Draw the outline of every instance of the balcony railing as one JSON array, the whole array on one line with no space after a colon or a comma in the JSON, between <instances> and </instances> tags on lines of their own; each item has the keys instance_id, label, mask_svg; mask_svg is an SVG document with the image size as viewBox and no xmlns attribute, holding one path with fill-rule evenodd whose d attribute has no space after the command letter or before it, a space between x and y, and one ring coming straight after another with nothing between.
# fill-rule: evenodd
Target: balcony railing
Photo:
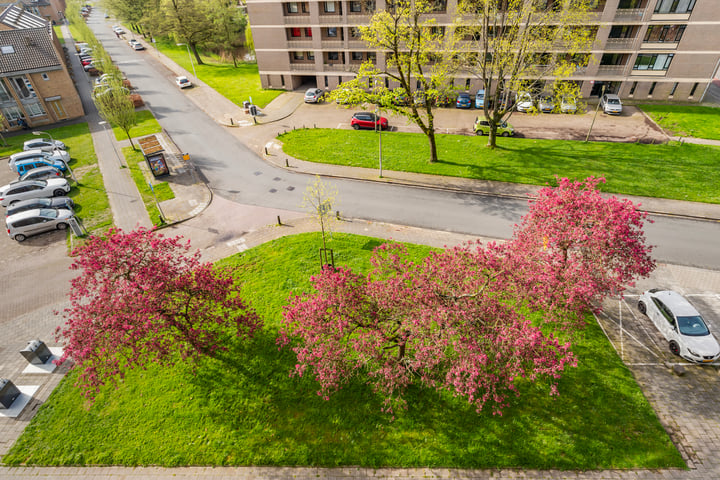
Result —
<instances>
[{"instance_id":1,"label":"balcony railing","mask_svg":"<svg viewBox=\"0 0 720 480\"><path fill-rule=\"evenodd\" d=\"M623 75L627 66L625 65L599 65L597 73L605 75Z\"/></svg>"},{"instance_id":2,"label":"balcony railing","mask_svg":"<svg viewBox=\"0 0 720 480\"><path fill-rule=\"evenodd\" d=\"M291 70L302 71L311 71L315 70L315 64L313 63L290 63L290 68Z\"/></svg>"},{"instance_id":3,"label":"balcony railing","mask_svg":"<svg viewBox=\"0 0 720 480\"><path fill-rule=\"evenodd\" d=\"M310 17L309 13L304 15L300 15L284 16L284 24L291 25L305 24L310 25Z\"/></svg>"},{"instance_id":4,"label":"balcony railing","mask_svg":"<svg viewBox=\"0 0 720 480\"><path fill-rule=\"evenodd\" d=\"M635 9L618 9L615 14L614 21L641 21L645 12L646 8L637 8Z\"/></svg>"},{"instance_id":5,"label":"balcony railing","mask_svg":"<svg viewBox=\"0 0 720 480\"><path fill-rule=\"evenodd\" d=\"M311 38L306 40L289 40L287 43L289 48L303 49L312 47L312 42Z\"/></svg>"},{"instance_id":6,"label":"balcony railing","mask_svg":"<svg viewBox=\"0 0 720 480\"><path fill-rule=\"evenodd\" d=\"M343 19L342 15L338 14L329 14L325 15L321 15L319 16L320 24L331 24L339 25L343 24Z\"/></svg>"},{"instance_id":7,"label":"balcony railing","mask_svg":"<svg viewBox=\"0 0 720 480\"><path fill-rule=\"evenodd\" d=\"M634 38L608 38L606 42L605 48L609 50L620 49L633 49L634 44L636 39Z\"/></svg>"},{"instance_id":8,"label":"balcony railing","mask_svg":"<svg viewBox=\"0 0 720 480\"><path fill-rule=\"evenodd\" d=\"M338 63L332 62L334 63L324 63L323 67L325 71L350 71L350 66L342 63Z\"/></svg>"}]
</instances>

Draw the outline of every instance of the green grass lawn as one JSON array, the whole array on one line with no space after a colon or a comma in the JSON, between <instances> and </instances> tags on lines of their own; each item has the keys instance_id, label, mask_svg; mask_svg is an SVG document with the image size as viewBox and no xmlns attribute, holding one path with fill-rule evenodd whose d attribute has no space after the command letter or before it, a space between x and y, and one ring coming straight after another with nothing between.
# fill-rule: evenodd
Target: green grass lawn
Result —
<instances>
[{"instance_id":1,"label":"green grass lawn","mask_svg":"<svg viewBox=\"0 0 720 480\"><path fill-rule=\"evenodd\" d=\"M680 136L685 136L708 139L720 140L720 108L703 106L663 105L639 105L639 107L649 115L664 129L673 135Z\"/></svg>"},{"instance_id":2,"label":"green grass lawn","mask_svg":"<svg viewBox=\"0 0 720 480\"><path fill-rule=\"evenodd\" d=\"M130 131L131 138L136 138L161 132L162 128L155 118L150 110L140 110L136 112L137 124ZM116 140L120 141L128 139L125 133L121 128L114 126L113 130Z\"/></svg>"},{"instance_id":3,"label":"green grass lawn","mask_svg":"<svg viewBox=\"0 0 720 480\"><path fill-rule=\"evenodd\" d=\"M163 224L153 193L148 185L148 181L140 167L140 164L145 164L144 156L140 150L135 150L131 147L124 147L122 150L133 179L140 193L151 220L155 226ZM175 198L174 194L167 182L152 180L154 193L159 202Z\"/></svg>"},{"instance_id":4,"label":"green grass lawn","mask_svg":"<svg viewBox=\"0 0 720 480\"><path fill-rule=\"evenodd\" d=\"M547 385L521 384L522 397L514 399L501 417L487 412L478 415L464 400L423 388L412 388L408 393L408 410L397 412L394 421L380 411L382 403L367 386L355 381L326 402L316 394L317 386L312 380L288 377L296 362L290 350L279 351L275 341L281 310L290 293L308 289L308 277L318 271L319 234L306 234L279 239L222 261L220 265L232 267L243 286L243 296L252 301L267 325L262 333L246 345L229 336L226 340L229 350L211 359L203 359L196 370L181 362L172 368L130 372L118 389L104 388L93 405L87 404L72 385L73 374L61 382L2 461L10 465L30 464L53 465L95 464L150 465L248 465L483 468L582 469L684 467L684 463L634 380L592 319L573 347L579 358L579 368L571 368L559 382L560 397L549 397ZM336 233L330 242L337 264L366 271L370 253L382 240ZM411 254L422 257L429 251L427 247L410 246Z\"/></svg>"},{"instance_id":5,"label":"green grass lawn","mask_svg":"<svg viewBox=\"0 0 720 480\"><path fill-rule=\"evenodd\" d=\"M262 89L256 63L249 63L239 62L237 68L231 63L221 62L217 57L201 54L204 65L195 65L197 76L204 82L212 88L237 105L241 106L242 102L252 98L253 102L262 109L285 90L274 90ZM160 51L189 72L193 72L186 46L177 46L175 42L167 39L156 38L156 45Z\"/></svg>"},{"instance_id":6,"label":"green grass lawn","mask_svg":"<svg viewBox=\"0 0 720 480\"><path fill-rule=\"evenodd\" d=\"M71 156L70 165L79 184L75 185L71 182L74 188L68 194L76 203L75 211L85 227L91 233L98 230L104 230L112 224L113 219L102 176L99 169L91 135L87 123L83 123L45 130L55 139L63 141L66 145ZM6 156L22 150L24 141L38 137L28 133L7 138L8 145L0 147L0 156Z\"/></svg>"},{"instance_id":7,"label":"green grass lawn","mask_svg":"<svg viewBox=\"0 0 720 480\"><path fill-rule=\"evenodd\" d=\"M61 45L64 45L65 41L63 34L61 30L61 26L57 25L53 27L53 28L58 39Z\"/></svg>"},{"instance_id":8,"label":"green grass lawn","mask_svg":"<svg viewBox=\"0 0 720 480\"><path fill-rule=\"evenodd\" d=\"M720 203L720 147L673 143L665 145L650 145L619 143L497 138L498 148L492 150L485 147L487 139L483 137L452 135L436 135L439 162L428 163L429 149L426 137L421 134L392 132L382 134L383 166L384 170L392 170L537 185L552 183L555 175L581 179L591 175L606 177L607 183L601 188L606 192L713 203ZM361 131L326 129L298 129L279 136L285 153L297 158L313 162L374 168L378 168L378 134L372 131Z\"/></svg>"}]
</instances>

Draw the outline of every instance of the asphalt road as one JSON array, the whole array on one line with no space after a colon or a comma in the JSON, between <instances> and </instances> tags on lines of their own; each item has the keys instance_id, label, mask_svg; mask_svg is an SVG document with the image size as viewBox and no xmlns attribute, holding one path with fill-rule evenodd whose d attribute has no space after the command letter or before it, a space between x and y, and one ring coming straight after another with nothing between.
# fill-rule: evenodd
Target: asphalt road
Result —
<instances>
[{"instance_id":1,"label":"asphalt road","mask_svg":"<svg viewBox=\"0 0 720 480\"><path fill-rule=\"evenodd\" d=\"M174 84L174 73L158 62L152 50L136 52L117 39L103 19L91 17L89 24L112 57L138 90L160 123L183 151L193 151L193 160L216 194L238 203L299 211L309 176L290 172L267 164L239 140L196 107ZM520 199L454 193L440 190L398 186L351 180L332 180L339 192L339 207L345 216L499 238L510 237L514 225L526 211L526 202ZM647 228L647 240L656 247L654 254L658 261L720 270L720 251L714 239L720 238L720 223L657 216Z\"/></svg>"}]
</instances>

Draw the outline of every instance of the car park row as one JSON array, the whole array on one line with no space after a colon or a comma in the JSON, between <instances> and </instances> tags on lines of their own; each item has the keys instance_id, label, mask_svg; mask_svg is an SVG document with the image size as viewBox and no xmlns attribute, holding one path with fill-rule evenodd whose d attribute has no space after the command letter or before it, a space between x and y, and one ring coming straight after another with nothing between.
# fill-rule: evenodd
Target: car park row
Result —
<instances>
[{"instance_id":1,"label":"car park row","mask_svg":"<svg viewBox=\"0 0 720 480\"><path fill-rule=\"evenodd\" d=\"M70 155L64 150L65 144L52 139L28 140L24 145L25 151L12 154L8 160L8 166L15 174L19 175L18 179L0 187L0 205L6 208L6 222L7 232L11 239L21 242L30 236L44 232L67 229L74 219L74 202L66 196L72 188L69 182L64 176L64 172L69 169Z\"/></svg>"}]
</instances>

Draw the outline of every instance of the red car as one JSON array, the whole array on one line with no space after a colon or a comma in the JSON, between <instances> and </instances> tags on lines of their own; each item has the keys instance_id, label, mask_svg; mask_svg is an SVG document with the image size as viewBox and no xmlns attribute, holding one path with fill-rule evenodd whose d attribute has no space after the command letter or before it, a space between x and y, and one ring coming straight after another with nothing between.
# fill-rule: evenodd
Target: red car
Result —
<instances>
[{"instance_id":1,"label":"red car","mask_svg":"<svg viewBox=\"0 0 720 480\"><path fill-rule=\"evenodd\" d=\"M362 128L375 130L379 127L381 130L388 130L388 122L387 118L379 116L370 112L358 112L353 115L351 122L351 126L356 130Z\"/></svg>"}]
</instances>

